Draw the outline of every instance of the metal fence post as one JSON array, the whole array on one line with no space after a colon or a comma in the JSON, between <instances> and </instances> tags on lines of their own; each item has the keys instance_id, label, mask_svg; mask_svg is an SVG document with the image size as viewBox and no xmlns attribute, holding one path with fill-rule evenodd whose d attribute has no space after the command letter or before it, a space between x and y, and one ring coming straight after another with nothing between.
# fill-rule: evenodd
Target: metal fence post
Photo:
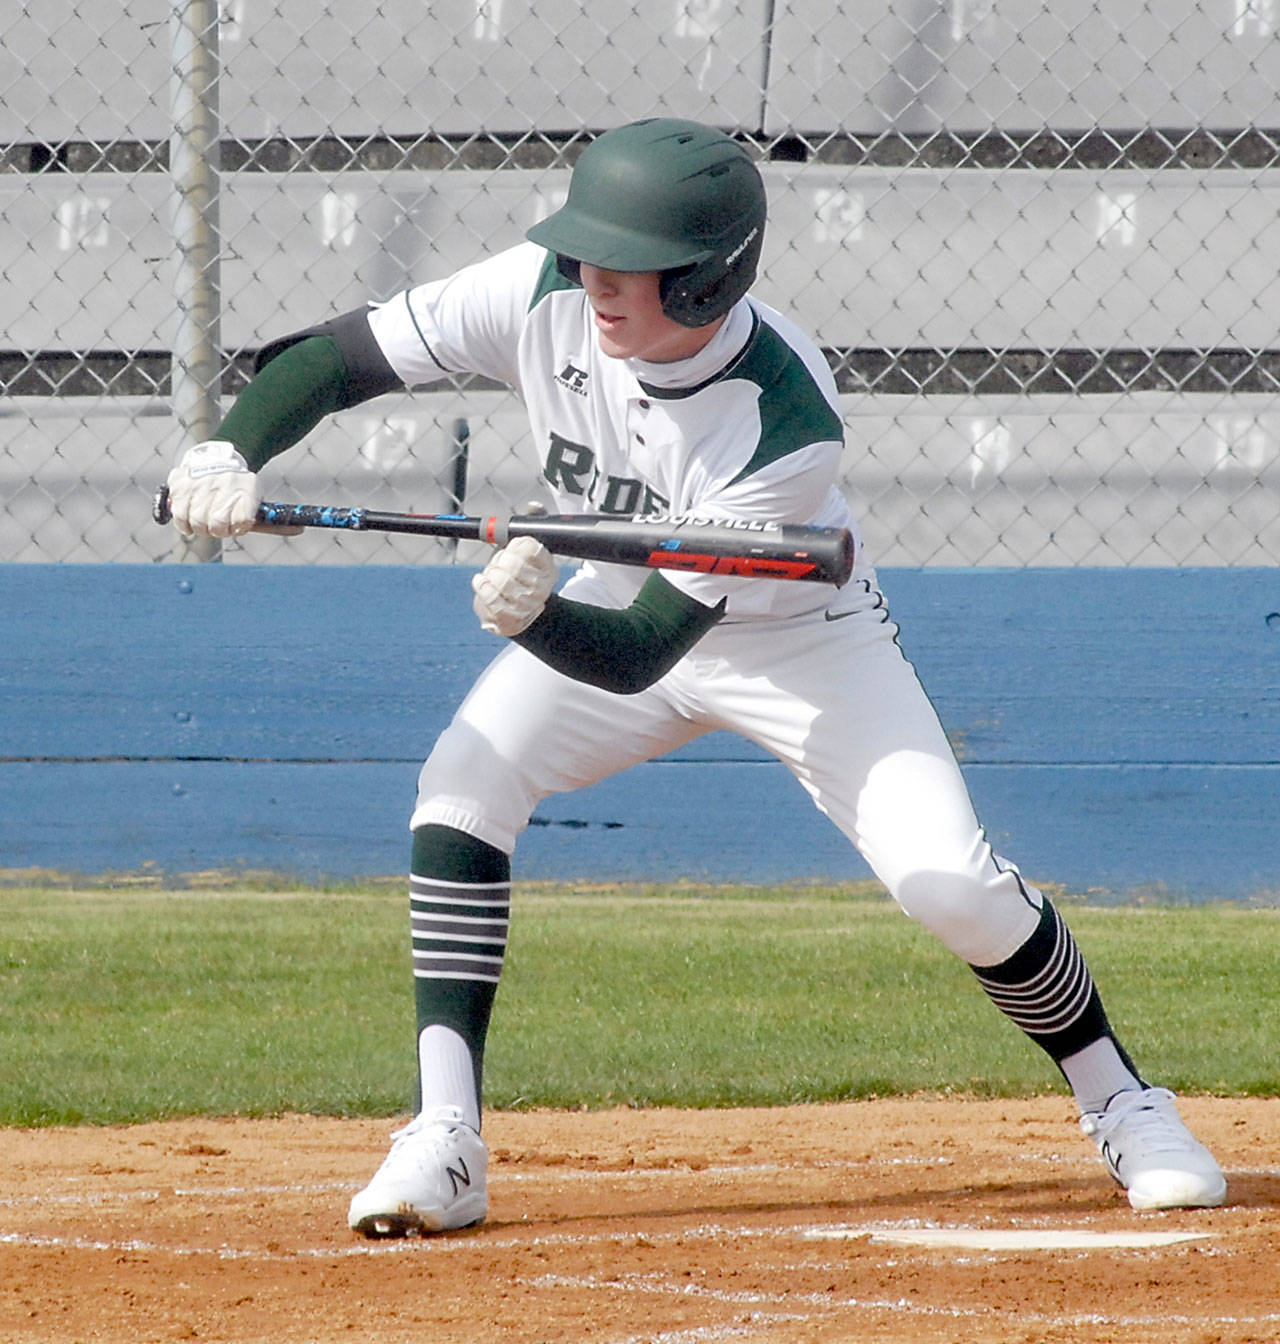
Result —
<instances>
[{"instance_id":1,"label":"metal fence post","mask_svg":"<svg viewBox=\"0 0 1280 1344\"><path fill-rule=\"evenodd\" d=\"M219 0L175 0L171 24L173 132L170 147L170 171L173 193L176 322L171 365L171 403L184 447L211 438L221 418L220 253L219 198ZM217 538L195 538L175 544L174 558L185 561L218 561L223 553Z\"/></svg>"}]
</instances>

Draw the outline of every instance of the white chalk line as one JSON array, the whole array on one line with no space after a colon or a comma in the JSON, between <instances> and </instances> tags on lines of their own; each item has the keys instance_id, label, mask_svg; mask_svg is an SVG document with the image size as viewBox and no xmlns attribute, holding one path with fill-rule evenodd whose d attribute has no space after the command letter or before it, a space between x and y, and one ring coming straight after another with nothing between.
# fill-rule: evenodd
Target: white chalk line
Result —
<instances>
[{"instance_id":1,"label":"white chalk line","mask_svg":"<svg viewBox=\"0 0 1280 1344\"><path fill-rule=\"evenodd\" d=\"M571 1248L611 1244L654 1246L690 1240L804 1237L814 1225L802 1224L787 1228L736 1226L717 1223L667 1232L554 1233L507 1237L476 1233L457 1236L358 1241L345 1246L301 1247L276 1252L230 1247L169 1246L135 1239L111 1240L18 1233L0 1233L0 1244L56 1249L73 1249L112 1252L131 1251L181 1257L211 1256L220 1259L274 1261L360 1257L420 1253L436 1255L473 1251Z\"/></svg>"},{"instance_id":2,"label":"white chalk line","mask_svg":"<svg viewBox=\"0 0 1280 1344\"><path fill-rule=\"evenodd\" d=\"M503 1184L632 1181L788 1174L809 1172L842 1171L856 1172L901 1167L947 1167L955 1164L955 1159L940 1157L871 1158L785 1163L678 1165L646 1167L593 1168L545 1166L519 1171L497 1166L489 1172L490 1187L500 1189ZM134 1190L108 1190L49 1192L0 1197L0 1208L94 1205L184 1199L232 1200L275 1195L307 1195L352 1192L362 1187L360 1181L338 1180L324 1182L256 1185L153 1187ZM1100 1165L1096 1156L1066 1156L1056 1153L1022 1153L1005 1155L1005 1161L1096 1171ZM1228 1177L1280 1177L1280 1167L1229 1170Z\"/></svg>"},{"instance_id":3,"label":"white chalk line","mask_svg":"<svg viewBox=\"0 0 1280 1344\"><path fill-rule=\"evenodd\" d=\"M140 1202L155 1203L172 1199L207 1199L228 1201L272 1195L306 1195L349 1192L359 1188L358 1183L347 1181L333 1181L301 1184L266 1185L249 1187L233 1186L200 1188L178 1187L115 1191L94 1191L0 1197L0 1207L21 1208L86 1205L96 1207L107 1204Z\"/></svg>"},{"instance_id":4,"label":"white chalk line","mask_svg":"<svg viewBox=\"0 0 1280 1344\"><path fill-rule=\"evenodd\" d=\"M817 1171L864 1172L868 1170L906 1166L950 1166L954 1160L946 1157L884 1157L811 1162L728 1164L597 1169L544 1167L528 1171L511 1171L500 1166L490 1173L490 1187L499 1191L505 1184L638 1182L696 1178L772 1176ZM99 1189L0 1197L0 1208L19 1210L88 1206L100 1211L112 1205L157 1204L177 1200L205 1200L225 1203L276 1196L308 1198L350 1193L360 1188L360 1182L335 1180L322 1182L250 1185L157 1187L119 1191ZM169 1247L132 1240L125 1241L48 1237L13 1232L0 1234L0 1243L110 1251L133 1250L172 1255L214 1255L239 1258L252 1257L261 1253L224 1246L211 1248ZM415 1246L418 1238L404 1243L367 1243L351 1248L299 1248L278 1258L389 1254ZM1019 1153L1016 1160L1043 1165L1079 1165L1095 1169L1097 1159L1065 1159L1058 1153ZM885 1229L929 1226L919 1219L884 1225ZM468 1240L432 1239L432 1245L462 1248ZM517 1246L532 1244L526 1239L493 1242L486 1238L486 1245ZM1232 1175L1280 1175L1280 1168L1266 1168ZM635 1233L598 1235L595 1240L625 1240ZM559 1238L536 1240L535 1244L555 1245ZM754 1229L743 1229L733 1235L758 1235ZM570 1233L567 1241L576 1244L578 1239Z\"/></svg>"},{"instance_id":5,"label":"white chalk line","mask_svg":"<svg viewBox=\"0 0 1280 1344\"><path fill-rule=\"evenodd\" d=\"M558 1184L574 1181L639 1180L665 1180L669 1177L744 1176L772 1176L811 1171L868 1171L875 1168L912 1167L948 1167L954 1163L952 1157L881 1157L804 1163L694 1164L673 1164L668 1167L534 1167L525 1171L512 1171L502 1164L489 1168L489 1186L542 1181ZM0 1208L21 1208L53 1203L74 1204L108 1203L112 1200L256 1198L260 1195L302 1195L331 1191L357 1191L361 1181L318 1181L305 1185L216 1185L212 1188L193 1185L125 1191L76 1191L0 1196ZM1058 1163L1058 1156L1031 1156L1024 1159L1041 1163Z\"/></svg>"},{"instance_id":6,"label":"white chalk line","mask_svg":"<svg viewBox=\"0 0 1280 1344\"><path fill-rule=\"evenodd\" d=\"M939 1226L921 1219L879 1220L860 1225L800 1223L781 1227L717 1223L659 1231L568 1232L502 1236L495 1230L440 1237L416 1237L352 1242L346 1245L302 1247L273 1251L225 1245L215 1246L169 1245L132 1238L112 1240L22 1232L0 1233L0 1244L37 1248L142 1253L180 1257L212 1257L224 1260L252 1260L264 1262L284 1262L302 1259L339 1259L411 1254L451 1255L476 1250L486 1251L532 1249L580 1248L595 1245L661 1246L695 1240L739 1240L786 1239L817 1240L869 1238Z\"/></svg>"},{"instance_id":7,"label":"white chalk line","mask_svg":"<svg viewBox=\"0 0 1280 1344\"><path fill-rule=\"evenodd\" d=\"M541 1183L601 1183L615 1180L636 1181L720 1177L736 1175L747 1177L831 1170L865 1170L875 1167L949 1165L952 1159L886 1159L870 1162L853 1160L816 1163L686 1166L595 1169L544 1167L526 1171L490 1170L488 1182L491 1189L500 1189L505 1184ZM113 1202L155 1202L172 1198L224 1200L257 1198L266 1195L306 1195L357 1191L362 1183L353 1181L332 1181L307 1184L251 1186L151 1188L116 1192L98 1190L0 1197L0 1207L22 1208L82 1204L97 1206Z\"/></svg>"},{"instance_id":8,"label":"white chalk line","mask_svg":"<svg viewBox=\"0 0 1280 1344\"><path fill-rule=\"evenodd\" d=\"M1280 1321L1280 1312L1254 1316L1161 1314L1134 1316L1093 1312L1054 1314L1030 1311L1011 1311L1006 1307L966 1307L913 1302L904 1298L862 1298L810 1292L725 1291L696 1284L676 1283L657 1275L626 1274L605 1278L594 1275L549 1274L530 1281L531 1285L566 1289L643 1294L710 1301L730 1308L803 1306L808 1309L792 1318L809 1320L846 1311L876 1312L909 1316L954 1319L992 1319L1024 1326L1058 1327L1095 1326L1132 1329L1171 1325L1192 1327L1275 1324ZM630 1340L617 1340L611 1344L630 1344Z\"/></svg>"},{"instance_id":9,"label":"white chalk line","mask_svg":"<svg viewBox=\"0 0 1280 1344\"><path fill-rule=\"evenodd\" d=\"M712 1326L683 1328L679 1330L628 1336L625 1340L611 1341L610 1344L713 1344L717 1341L734 1339L757 1338L761 1327L768 1329L774 1325L811 1320L806 1314L750 1312L747 1323L732 1323Z\"/></svg>"},{"instance_id":10,"label":"white chalk line","mask_svg":"<svg viewBox=\"0 0 1280 1344\"><path fill-rule=\"evenodd\" d=\"M742 1176L770 1176L810 1171L857 1171L896 1166L938 1166L951 1164L951 1158L888 1158L807 1163L730 1165L604 1169L541 1168L530 1171L491 1170L489 1178L490 1188L500 1192L504 1185L537 1184L592 1183ZM183 1187L51 1192L0 1197L0 1208L13 1210L88 1207L101 1210L113 1205L154 1204L175 1200L206 1200L226 1203L275 1196L310 1198L352 1193L361 1187L361 1182L338 1180L307 1183ZM1097 1159L1070 1160L1055 1155L1021 1154L1019 1160L1058 1167L1069 1162L1095 1170ZM1280 1167L1228 1171L1228 1177L1280 1177Z\"/></svg>"},{"instance_id":11,"label":"white chalk line","mask_svg":"<svg viewBox=\"0 0 1280 1344\"><path fill-rule=\"evenodd\" d=\"M863 1171L909 1167L948 1167L956 1160L945 1157L888 1157L785 1163L724 1164L605 1168L545 1166L518 1172L500 1165L490 1169L489 1186L500 1189L503 1184L629 1181L788 1174L833 1171ZM305 1195L355 1191L361 1187L361 1181L329 1181L304 1184L281 1184L250 1186L186 1186L118 1191L102 1190L0 1196L0 1209L82 1204L97 1205L114 1202L151 1202L175 1198L242 1199L273 1195ZM1096 1170L1099 1164L1095 1157L1067 1157L1057 1154L1012 1154L1009 1159L1039 1165L1072 1166ZM1279 1168L1269 1171L1237 1174L1280 1175Z\"/></svg>"},{"instance_id":12,"label":"white chalk line","mask_svg":"<svg viewBox=\"0 0 1280 1344\"><path fill-rule=\"evenodd\" d=\"M1212 1232L1147 1230L1137 1231L1099 1231L1088 1229L1026 1228L931 1227L873 1232L870 1237L871 1244L880 1244L992 1251L1150 1249L1213 1238ZM840 1240L860 1239L867 1236L866 1229L855 1226L816 1229L807 1235L813 1239Z\"/></svg>"},{"instance_id":13,"label":"white chalk line","mask_svg":"<svg viewBox=\"0 0 1280 1344\"><path fill-rule=\"evenodd\" d=\"M157 1204L166 1199L207 1199L224 1200L228 1203L241 1199L257 1199L263 1195L326 1195L359 1189L359 1184L352 1181L330 1180L304 1185L217 1185L203 1189L188 1187L170 1187L166 1189L119 1189L115 1191L76 1191L59 1195L12 1195L0 1199L0 1208L33 1208L89 1206L96 1208L106 1204Z\"/></svg>"}]
</instances>

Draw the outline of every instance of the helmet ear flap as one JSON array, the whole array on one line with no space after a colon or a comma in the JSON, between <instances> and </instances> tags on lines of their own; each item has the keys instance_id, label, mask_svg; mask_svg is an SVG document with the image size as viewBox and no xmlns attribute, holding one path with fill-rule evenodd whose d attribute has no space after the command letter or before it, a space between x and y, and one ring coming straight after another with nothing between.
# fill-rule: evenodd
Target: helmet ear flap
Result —
<instances>
[{"instance_id":1,"label":"helmet ear flap","mask_svg":"<svg viewBox=\"0 0 1280 1344\"><path fill-rule=\"evenodd\" d=\"M577 285L581 284L581 272L580 261L562 254L556 254L556 269L561 276L572 284Z\"/></svg>"},{"instance_id":2,"label":"helmet ear flap","mask_svg":"<svg viewBox=\"0 0 1280 1344\"><path fill-rule=\"evenodd\" d=\"M660 293L663 312L670 319L685 327L696 328L709 324L725 314L748 290L756 275L762 248L762 229L754 226L745 239L728 257L712 256L703 262L667 271L662 274Z\"/></svg>"},{"instance_id":3,"label":"helmet ear flap","mask_svg":"<svg viewBox=\"0 0 1280 1344\"><path fill-rule=\"evenodd\" d=\"M702 325L689 319L701 296L698 292L699 267L694 265L665 270L661 275L659 293L662 310L668 318L686 326Z\"/></svg>"}]
</instances>

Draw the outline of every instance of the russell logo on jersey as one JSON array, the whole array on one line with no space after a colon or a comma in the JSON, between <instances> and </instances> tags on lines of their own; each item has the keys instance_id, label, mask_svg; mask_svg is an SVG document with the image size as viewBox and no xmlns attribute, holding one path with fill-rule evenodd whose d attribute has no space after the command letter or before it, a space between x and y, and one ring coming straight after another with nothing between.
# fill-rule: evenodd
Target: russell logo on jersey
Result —
<instances>
[{"instance_id":1,"label":"russell logo on jersey","mask_svg":"<svg viewBox=\"0 0 1280 1344\"><path fill-rule=\"evenodd\" d=\"M587 395L586 387L589 376L587 372L574 366L571 362L566 362L562 371L555 376L555 382L569 391L583 397Z\"/></svg>"}]
</instances>

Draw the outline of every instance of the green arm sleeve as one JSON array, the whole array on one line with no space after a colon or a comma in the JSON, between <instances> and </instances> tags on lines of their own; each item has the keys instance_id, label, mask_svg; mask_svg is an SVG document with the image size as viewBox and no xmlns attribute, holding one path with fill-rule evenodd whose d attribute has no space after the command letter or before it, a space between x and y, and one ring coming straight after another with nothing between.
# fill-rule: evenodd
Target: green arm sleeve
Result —
<instances>
[{"instance_id":1,"label":"green arm sleeve","mask_svg":"<svg viewBox=\"0 0 1280 1344\"><path fill-rule=\"evenodd\" d=\"M513 641L567 676L619 694L635 694L657 681L724 615L725 601L710 609L676 589L659 572L651 575L628 609L611 610L553 595L541 615Z\"/></svg>"},{"instance_id":2,"label":"green arm sleeve","mask_svg":"<svg viewBox=\"0 0 1280 1344\"><path fill-rule=\"evenodd\" d=\"M263 367L242 391L214 436L232 442L254 472L301 439L325 416L361 401L363 397L349 393L347 369L337 342L331 336L311 336L287 348Z\"/></svg>"}]
</instances>

